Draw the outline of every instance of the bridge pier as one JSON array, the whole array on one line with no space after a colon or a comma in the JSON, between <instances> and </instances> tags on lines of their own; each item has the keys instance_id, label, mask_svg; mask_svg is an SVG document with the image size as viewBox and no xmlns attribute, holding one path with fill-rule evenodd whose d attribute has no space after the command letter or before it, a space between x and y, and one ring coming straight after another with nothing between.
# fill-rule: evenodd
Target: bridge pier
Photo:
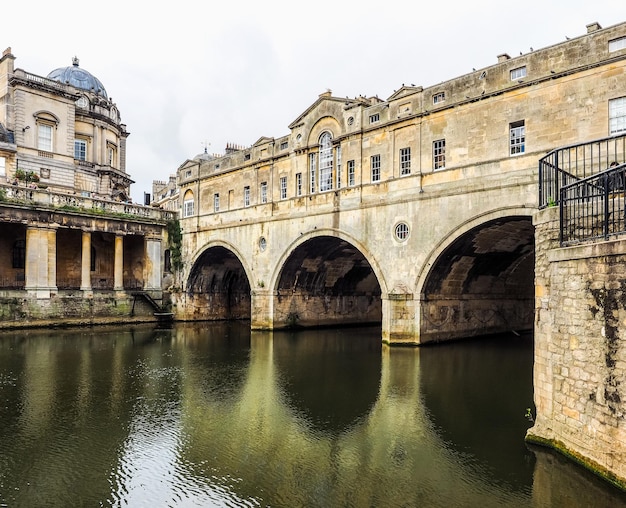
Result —
<instances>
[{"instance_id":1,"label":"bridge pier","mask_svg":"<svg viewBox=\"0 0 626 508\"><path fill-rule=\"evenodd\" d=\"M414 295L410 293L403 294L391 293L382 296L382 338L383 342L394 345L415 345L419 344L419 338L416 332L417 328L416 315L418 312L420 301L414 299Z\"/></svg>"}]
</instances>

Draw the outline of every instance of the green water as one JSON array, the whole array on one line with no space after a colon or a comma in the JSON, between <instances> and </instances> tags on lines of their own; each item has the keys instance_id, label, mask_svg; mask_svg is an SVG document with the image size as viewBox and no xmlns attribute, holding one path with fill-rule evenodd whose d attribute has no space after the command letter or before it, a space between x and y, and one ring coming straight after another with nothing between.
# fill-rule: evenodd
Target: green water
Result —
<instances>
[{"instance_id":1,"label":"green water","mask_svg":"<svg viewBox=\"0 0 626 508\"><path fill-rule=\"evenodd\" d=\"M526 447L523 436L531 423L523 416L532 403L532 338L503 337L422 348L391 348L381 345L379 328L361 328L275 333L249 331L247 324L176 325L172 330L156 330L148 326L0 333L0 507L185 507L238 506L309 507L613 507L626 506L626 496L579 467L546 450Z\"/></svg>"}]
</instances>

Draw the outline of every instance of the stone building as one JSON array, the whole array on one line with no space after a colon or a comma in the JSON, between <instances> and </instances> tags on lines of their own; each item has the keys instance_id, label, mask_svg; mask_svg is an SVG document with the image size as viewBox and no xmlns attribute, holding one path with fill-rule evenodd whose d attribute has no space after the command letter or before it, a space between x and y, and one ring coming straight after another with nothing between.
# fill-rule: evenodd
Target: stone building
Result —
<instances>
[{"instance_id":1,"label":"stone building","mask_svg":"<svg viewBox=\"0 0 626 508\"><path fill-rule=\"evenodd\" d=\"M170 212L132 204L129 197L132 180L126 170L126 142L129 134L117 108L99 79L80 67L76 57L70 66L57 68L44 77L14 67L15 56L8 47L0 59L0 319L3 327L45 320L89 319L117 317L125 319L135 312L133 292L147 295L154 300L161 300L167 223L176 216Z\"/></svg>"}]
</instances>

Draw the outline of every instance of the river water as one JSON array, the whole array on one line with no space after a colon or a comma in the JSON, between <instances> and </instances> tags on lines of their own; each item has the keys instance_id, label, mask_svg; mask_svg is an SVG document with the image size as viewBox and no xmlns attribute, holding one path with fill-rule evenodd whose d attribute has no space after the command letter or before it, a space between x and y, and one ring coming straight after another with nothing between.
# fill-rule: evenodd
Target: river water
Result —
<instances>
[{"instance_id":1,"label":"river water","mask_svg":"<svg viewBox=\"0 0 626 508\"><path fill-rule=\"evenodd\" d=\"M390 348L381 344L379 328L359 328L290 332L250 332L246 322L175 326L161 331L150 326L6 332L0 334L0 507L193 507L232 506L320 507L626 507L626 495L555 453L524 444L524 435L531 422L524 415L532 405L532 338L507 336L419 348Z\"/></svg>"}]
</instances>

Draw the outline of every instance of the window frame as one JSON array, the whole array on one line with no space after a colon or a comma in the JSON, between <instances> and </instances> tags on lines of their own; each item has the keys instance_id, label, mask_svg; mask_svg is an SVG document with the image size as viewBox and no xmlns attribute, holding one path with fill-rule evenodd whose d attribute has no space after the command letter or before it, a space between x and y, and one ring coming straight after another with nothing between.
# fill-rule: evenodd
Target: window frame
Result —
<instances>
[{"instance_id":1,"label":"window frame","mask_svg":"<svg viewBox=\"0 0 626 508\"><path fill-rule=\"evenodd\" d=\"M399 156L400 164L400 176L407 176L411 174L411 147L400 148Z\"/></svg>"},{"instance_id":2,"label":"window frame","mask_svg":"<svg viewBox=\"0 0 626 508\"><path fill-rule=\"evenodd\" d=\"M295 178L296 176L296 181L295 185L296 189L296 196L302 196L302 173L296 173Z\"/></svg>"},{"instance_id":3,"label":"window frame","mask_svg":"<svg viewBox=\"0 0 626 508\"><path fill-rule=\"evenodd\" d=\"M609 135L613 135L626 132L626 96L624 97L617 97L608 101Z\"/></svg>"},{"instance_id":4,"label":"window frame","mask_svg":"<svg viewBox=\"0 0 626 508\"><path fill-rule=\"evenodd\" d=\"M516 81L525 78L527 75L527 68L525 65L510 70L510 77L511 81Z\"/></svg>"},{"instance_id":5,"label":"window frame","mask_svg":"<svg viewBox=\"0 0 626 508\"><path fill-rule=\"evenodd\" d=\"M608 49L609 53L619 51L625 49L626 49L626 36L622 36L624 37L619 37L608 42Z\"/></svg>"},{"instance_id":6,"label":"window frame","mask_svg":"<svg viewBox=\"0 0 626 508\"><path fill-rule=\"evenodd\" d=\"M354 187L355 185L355 160L348 160L347 163L347 171L348 187Z\"/></svg>"},{"instance_id":7,"label":"window frame","mask_svg":"<svg viewBox=\"0 0 626 508\"><path fill-rule=\"evenodd\" d=\"M445 138L441 138L443 139L434 140L432 144L433 171L445 169L446 165L446 145Z\"/></svg>"},{"instance_id":8,"label":"window frame","mask_svg":"<svg viewBox=\"0 0 626 508\"><path fill-rule=\"evenodd\" d=\"M525 152L525 120L518 120L520 121L511 122L509 125L509 156L523 155Z\"/></svg>"},{"instance_id":9,"label":"window frame","mask_svg":"<svg viewBox=\"0 0 626 508\"><path fill-rule=\"evenodd\" d=\"M51 122L43 121L39 120L37 123L37 130L38 128L37 137L37 146L38 150L48 152L53 152L54 140L54 124ZM45 133L49 133L49 136L45 135Z\"/></svg>"},{"instance_id":10,"label":"window frame","mask_svg":"<svg viewBox=\"0 0 626 508\"><path fill-rule=\"evenodd\" d=\"M372 183L377 183L381 181L381 158L380 154L375 154L370 157L371 179Z\"/></svg>"},{"instance_id":11,"label":"window frame","mask_svg":"<svg viewBox=\"0 0 626 508\"><path fill-rule=\"evenodd\" d=\"M310 194L314 194L316 190L316 179L317 157L317 153L309 153L309 172L310 178L309 177L310 190Z\"/></svg>"},{"instance_id":12,"label":"window frame","mask_svg":"<svg viewBox=\"0 0 626 508\"><path fill-rule=\"evenodd\" d=\"M287 198L287 176L281 176L279 180L280 192L280 199L283 200Z\"/></svg>"},{"instance_id":13,"label":"window frame","mask_svg":"<svg viewBox=\"0 0 626 508\"><path fill-rule=\"evenodd\" d=\"M330 132L326 131L320 135L319 142L318 164L319 168L319 192L326 192L333 189L334 152L332 142L332 136Z\"/></svg>"},{"instance_id":14,"label":"window frame","mask_svg":"<svg viewBox=\"0 0 626 508\"><path fill-rule=\"evenodd\" d=\"M369 115L369 124L372 124L380 122L380 113L376 113Z\"/></svg>"},{"instance_id":15,"label":"window frame","mask_svg":"<svg viewBox=\"0 0 626 508\"><path fill-rule=\"evenodd\" d=\"M250 205L250 186L244 186L243 199L244 207L249 207Z\"/></svg>"},{"instance_id":16,"label":"window frame","mask_svg":"<svg viewBox=\"0 0 626 508\"><path fill-rule=\"evenodd\" d=\"M268 201L268 195L267 190L268 188L266 180L265 182L261 182L260 187L260 202L265 205Z\"/></svg>"},{"instance_id":17,"label":"window frame","mask_svg":"<svg viewBox=\"0 0 626 508\"><path fill-rule=\"evenodd\" d=\"M78 137L74 141L74 160L87 161L87 139ZM79 150L79 147L82 147L82 150Z\"/></svg>"},{"instance_id":18,"label":"window frame","mask_svg":"<svg viewBox=\"0 0 626 508\"><path fill-rule=\"evenodd\" d=\"M220 197L219 193L214 193L214 201L213 208L215 213L219 212L220 210Z\"/></svg>"},{"instance_id":19,"label":"window frame","mask_svg":"<svg viewBox=\"0 0 626 508\"><path fill-rule=\"evenodd\" d=\"M445 102L445 91L444 91L436 93L432 97L433 105L439 104L443 102Z\"/></svg>"}]
</instances>

